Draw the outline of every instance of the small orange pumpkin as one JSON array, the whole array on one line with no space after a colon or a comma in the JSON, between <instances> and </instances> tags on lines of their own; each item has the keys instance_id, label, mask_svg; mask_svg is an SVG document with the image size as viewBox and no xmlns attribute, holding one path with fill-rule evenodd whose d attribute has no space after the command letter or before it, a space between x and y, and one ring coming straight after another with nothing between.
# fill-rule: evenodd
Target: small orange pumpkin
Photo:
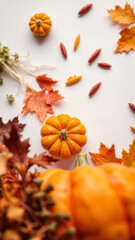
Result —
<instances>
[{"instance_id":1,"label":"small orange pumpkin","mask_svg":"<svg viewBox=\"0 0 135 240\"><path fill-rule=\"evenodd\" d=\"M44 13L37 13L33 16L32 16L29 23L30 29L36 36L43 36L47 35L50 31L51 29L52 23L49 16L48 16Z\"/></svg>"},{"instance_id":2,"label":"small orange pumpkin","mask_svg":"<svg viewBox=\"0 0 135 240\"><path fill-rule=\"evenodd\" d=\"M68 159L72 157L72 155L77 155L80 151L81 153L82 146L86 145L87 139L85 135L86 131L86 130L84 125L82 125L79 119L74 117L70 117L69 115L65 114L61 114L56 117L54 116L49 117L46 121L45 125L41 128L41 133L42 137L41 142L42 146L49 151L50 154L56 157L60 157L62 159Z\"/></svg>"}]
</instances>

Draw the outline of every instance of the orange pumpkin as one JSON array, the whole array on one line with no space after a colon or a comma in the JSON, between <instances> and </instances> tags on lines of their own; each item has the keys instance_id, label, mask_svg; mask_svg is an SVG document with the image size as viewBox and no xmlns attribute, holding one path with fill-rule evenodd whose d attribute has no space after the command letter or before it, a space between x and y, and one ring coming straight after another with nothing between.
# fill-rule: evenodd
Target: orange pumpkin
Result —
<instances>
[{"instance_id":1,"label":"orange pumpkin","mask_svg":"<svg viewBox=\"0 0 135 240\"><path fill-rule=\"evenodd\" d=\"M37 13L33 16L32 16L29 23L30 29L34 34L34 35L39 36L43 36L47 35L50 31L51 29L52 23L49 16L48 17L45 13L41 13L37 14Z\"/></svg>"},{"instance_id":2,"label":"orange pumpkin","mask_svg":"<svg viewBox=\"0 0 135 240\"><path fill-rule=\"evenodd\" d=\"M72 155L77 155L82 149L82 145L83 147L86 143L87 139L85 135L86 131L85 127L81 123L79 119L74 117L70 117L69 115L65 114L61 114L56 117L54 116L49 117L46 121L45 125L42 127L41 132L42 137L41 142L42 146L49 151L50 154L56 157L60 157L62 159L67 159L71 158Z\"/></svg>"},{"instance_id":3,"label":"orange pumpkin","mask_svg":"<svg viewBox=\"0 0 135 240\"><path fill-rule=\"evenodd\" d=\"M71 171L59 169L51 169L43 173L41 177L43 178L42 189L49 183L53 184L54 189L50 195L54 198L55 202L53 209L54 212L61 211L65 213L70 213L72 218L68 224L76 228L76 233L73 239L76 240L135 240L135 169L122 166L119 164L106 164L99 167L85 166L78 167ZM65 230L66 226L62 225L59 231L60 233Z\"/></svg>"}]
</instances>

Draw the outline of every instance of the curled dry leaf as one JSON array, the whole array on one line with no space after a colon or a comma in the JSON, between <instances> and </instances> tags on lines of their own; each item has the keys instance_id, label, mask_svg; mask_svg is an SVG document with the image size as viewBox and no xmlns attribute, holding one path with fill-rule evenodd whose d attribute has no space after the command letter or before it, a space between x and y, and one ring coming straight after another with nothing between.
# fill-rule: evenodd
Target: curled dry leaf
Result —
<instances>
[{"instance_id":1,"label":"curled dry leaf","mask_svg":"<svg viewBox=\"0 0 135 240\"><path fill-rule=\"evenodd\" d=\"M135 132L135 126L130 126L131 129L134 134Z\"/></svg>"},{"instance_id":2,"label":"curled dry leaf","mask_svg":"<svg viewBox=\"0 0 135 240\"><path fill-rule=\"evenodd\" d=\"M74 44L74 50L75 52L78 47L80 40L80 33L76 38Z\"/></svg>"},{"instance_id":3,"label":"curled dry leaf","mask_svg":"<svg viewBox=\"0 0 135 240\"><path fill-rule=\"evenodd\" d=\"M62 54L66 60L67 56L67 51L64 44L61 42L60 45L60 47Z\"/></svg>"},{"instance_id":4,"label":"curled dry leaf","mask_svg":"<svg viewBox=\"0 0 135 240\"><path fill-rule=\"evenodd\" d=\"M79 16L86 14L91 8L93 4L89 3L91 4L88 4L81 8L78 13Z\"/></svg>"},{"instance_id":5,"label":"curled dry leaf","mask_svg":"<svg viewBox=\"0 0 135 240\"><path fill-rule=\"evenodd\" d=\"M101 51L101 49L97 49L90 57L88 61L88 63L91 63L97 58Z\"/></svg>"},{"instance_id":6,"label":"curled dry leaf","mask_svg":"<svg viewBox=\"0 0 135 240\"><path fill-rule=\"evenodd\" d=\"M95 84L91 89L89 93L89 95L90 97L95 94L99 87L100 87L101 83L100 81L99 83Z\"/></svg>"},{"instance_id":7,"label":"curled dry leaf","mask_svg":"<svg viewBox=\"0 0 135 240\"><path fill-rule=\"evenodd\" d=\"M36 113L38 117L41 122L45 122L44 121L47 115L47 113L53 114L54 112L51 104L52 104L64 98L62 96L58 94L58 91L53 91L46 93L45 89L44 89L41 91L37 91L33 89L27 88L26 89L26 93L27 97L24 99L25 105L22 110L22 113L26 114L30 112L34 112Z\"/></svg>"},{"instance_id":8,"label":"curled dry leaf","mask_svg":"<svg viewBox=\"0 0 135 240\"><path fill-rule=\"evenodd\" d=\"M107 148L102 142L100 145L99 153L93 153L89 152L89 153L94 164L95 165L101 165L107 163L122 163L122 159L118 158L116 158L115 152L115 148L114 144L110 147L112 148Z\"/></svg>"},{"instance_id":9,"label":"curled dry leaf","mask_svg":"<svg viewBox=\"0 0 135 240\"><path fill-rule=\"evenodd\" d=\"M74 75L74 77L70 77L68 78L66 83L65 83L67 86L72 85L78 82L79 81L81 81L79 80L83 77L82 76L78 76Z\"/></svg>"},{"instance_id":10,"label":"curled dry leaf","mask_svg":"<svg viewBox=\"0 0 135 240\"><path fill-rule=\"evenodd\" d=\"M115 53L129 52L131 50L135 49L135 26L131 26L130 28L124 28L120 33L121 37L118 41L117 44L118 42L118 47L116 48Z\"/></svg>"},{"instance_id":11,"label":"curled dry leaf","mask_svg":"<svg viewBox=\"0 0 135 240\"><path fill-rule=\"evenodd\" d=\"M132 111L135 112L135 104L129 103L129 106Z\"/></svg>"},{"instance_id":12,"label":"curled dry leaf","mask_svg":"<svg viewBox=\"0 0 135 240\"><path fill-rule=\"evenodd\" d=\"M135 167L135 138L132 143L132 144L129 145L129 152L127 152L123 149L122 153L123 165L133 167Z\"/></svg>"},{"instance_id":13,"label":"curled dry leaf","mask_svg":"<svg viewBox=\"0 0 135 240\"><path fill-rule=\"evenodd\" d=\"M111 19L114 21L119 23L120 24L130 24L135 22L135 15L133 9L134 8L131 8L130 4L126 3L125 6L125 8L121 8L119 5L115 6L115 10L107 10L110 15L111 15Z\"/></svg>"},{"instance_id":14,"label":"curled dry leaf","mask_svg":"<svg viewBox=\"0 0 135 240\"><path fill-rule=\"evenodd\" d=\"M52 86L56 84L58 81L54 81L53 79L46 76L46 74L42 74L44 75L40 75L36 77L36 79L41 89L45 89L49 91L53 91L53 87Z\"/></svg>"},{"instance_id":15,"label":"curled dry leaf","mask_svg":"<svg viewBox=\"0 0 135 240\"><path fill-rule=\"evenodd\" d=\"M112 66L110 64L102 62L100 62L99 61L98 66L105 69L110 69Z\"/></svg>"}]
</instances>

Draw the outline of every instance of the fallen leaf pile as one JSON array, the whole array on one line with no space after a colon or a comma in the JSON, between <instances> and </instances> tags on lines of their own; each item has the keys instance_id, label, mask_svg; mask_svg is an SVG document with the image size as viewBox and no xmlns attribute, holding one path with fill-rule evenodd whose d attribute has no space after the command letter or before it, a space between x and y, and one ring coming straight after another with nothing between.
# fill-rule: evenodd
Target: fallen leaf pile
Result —
<instances>
[{"instance_id":1,"label":"fallen leaf pile","mask_svg":"<svg viewBox=\"0 0 135 240\"><path fill-rule=\"evenodd\" d=\"M45 239L49 240L56 239L57 227L61 224L65 224L70 218L70 214L65 214L61 212L56 213L52 213L51 209L55 203L53 199L49 196L49 192L53 190L53 186L49 184L44 190L39 189L43 180L39 177L39 173L36 169L32 174L29 170L35 164L44 168L45 168L53 162L57 161L57 160L47 155L46 152L36 155L32 158L28 157L29 149L30 145L28 139L22 141L21 139L23 130L25 125L19 123L18 118L14 118L13 121L9 121L5 125L0 118L0 239L5 240L41 240ZM66 240L70 230L68 227L67 229L57 240ZM72 239L72 236L69 238Z\"/></svg>"},{"instance_id":2,"label":"fallen leaf pile","mask_svg":"<svg viewBox=\"0 0 135 240\"><path fill-rule=\"evenodd\" d=\"M135 167L135 138L132 143L132 144L129 145L129 153L127 152L123 149L122 152L122 158L117 158L115 152L115 147L114 143L110 148L108 148L102 143L100 144L99 153L93 153L89 152L91 159L94 165L101 165L107 163L116 163L124 165L124 166Z\"/></svg>"},{"instance_id":3,"label":"fallen leaf pile","mask_svg":"<svg viewBox=\"0 0 135 240\"><path fill-rule=\"evenodd\" d=\"M115 10L108 10L108 12L111 16L111 19L116 22L120 24L127 25L129 25L135 23L135 14L133 10L133 8L131 8L130 4L126 3L124 8L121 8L119 5L115 6ZM117 53L128 52L131 50L135 49L135 27L134 25L132 26L123 28L120 32L121 38L117 41L118 45L115 51Z\"/></svg>"}]
</instances>

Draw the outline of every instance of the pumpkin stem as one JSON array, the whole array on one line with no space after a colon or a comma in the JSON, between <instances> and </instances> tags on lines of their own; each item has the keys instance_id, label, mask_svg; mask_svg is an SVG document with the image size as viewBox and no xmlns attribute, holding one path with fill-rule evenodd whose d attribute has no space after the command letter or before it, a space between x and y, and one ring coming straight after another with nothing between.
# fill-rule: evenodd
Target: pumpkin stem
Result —
<instances>
[{"instance_id":1,"label":"pumpkin stem","mask_svg":"<svg viewBox=\"0 0 135 240\"><path fill-rule=\"evenodd\" d=\"M62 140L66 140L68 136L67 130L66 129L62 129L59 134L60 139Z\"/></svg>"},{"instance_id":2,"label":"pumpkin stem","mask_svg":"<svg viewBox=\"0 0 135 240\"><path fill-rule=\"evenodd\" d=\"M76 159L75 167L89 165L91 164L88 162L87 154L85 152L81 152L80 155L79 153Z\"/></svg>"},{"instance_id":3,"label":"pumpkin stem","mask_svg":"<svg viewBox=\"0 0 135 240\"><path fill-rule=\"evenodd\" d=\"M36 19L36 23L37 27L40 27L42 24L42 20L40 19Z\"/></svg>"}]
</instances>

